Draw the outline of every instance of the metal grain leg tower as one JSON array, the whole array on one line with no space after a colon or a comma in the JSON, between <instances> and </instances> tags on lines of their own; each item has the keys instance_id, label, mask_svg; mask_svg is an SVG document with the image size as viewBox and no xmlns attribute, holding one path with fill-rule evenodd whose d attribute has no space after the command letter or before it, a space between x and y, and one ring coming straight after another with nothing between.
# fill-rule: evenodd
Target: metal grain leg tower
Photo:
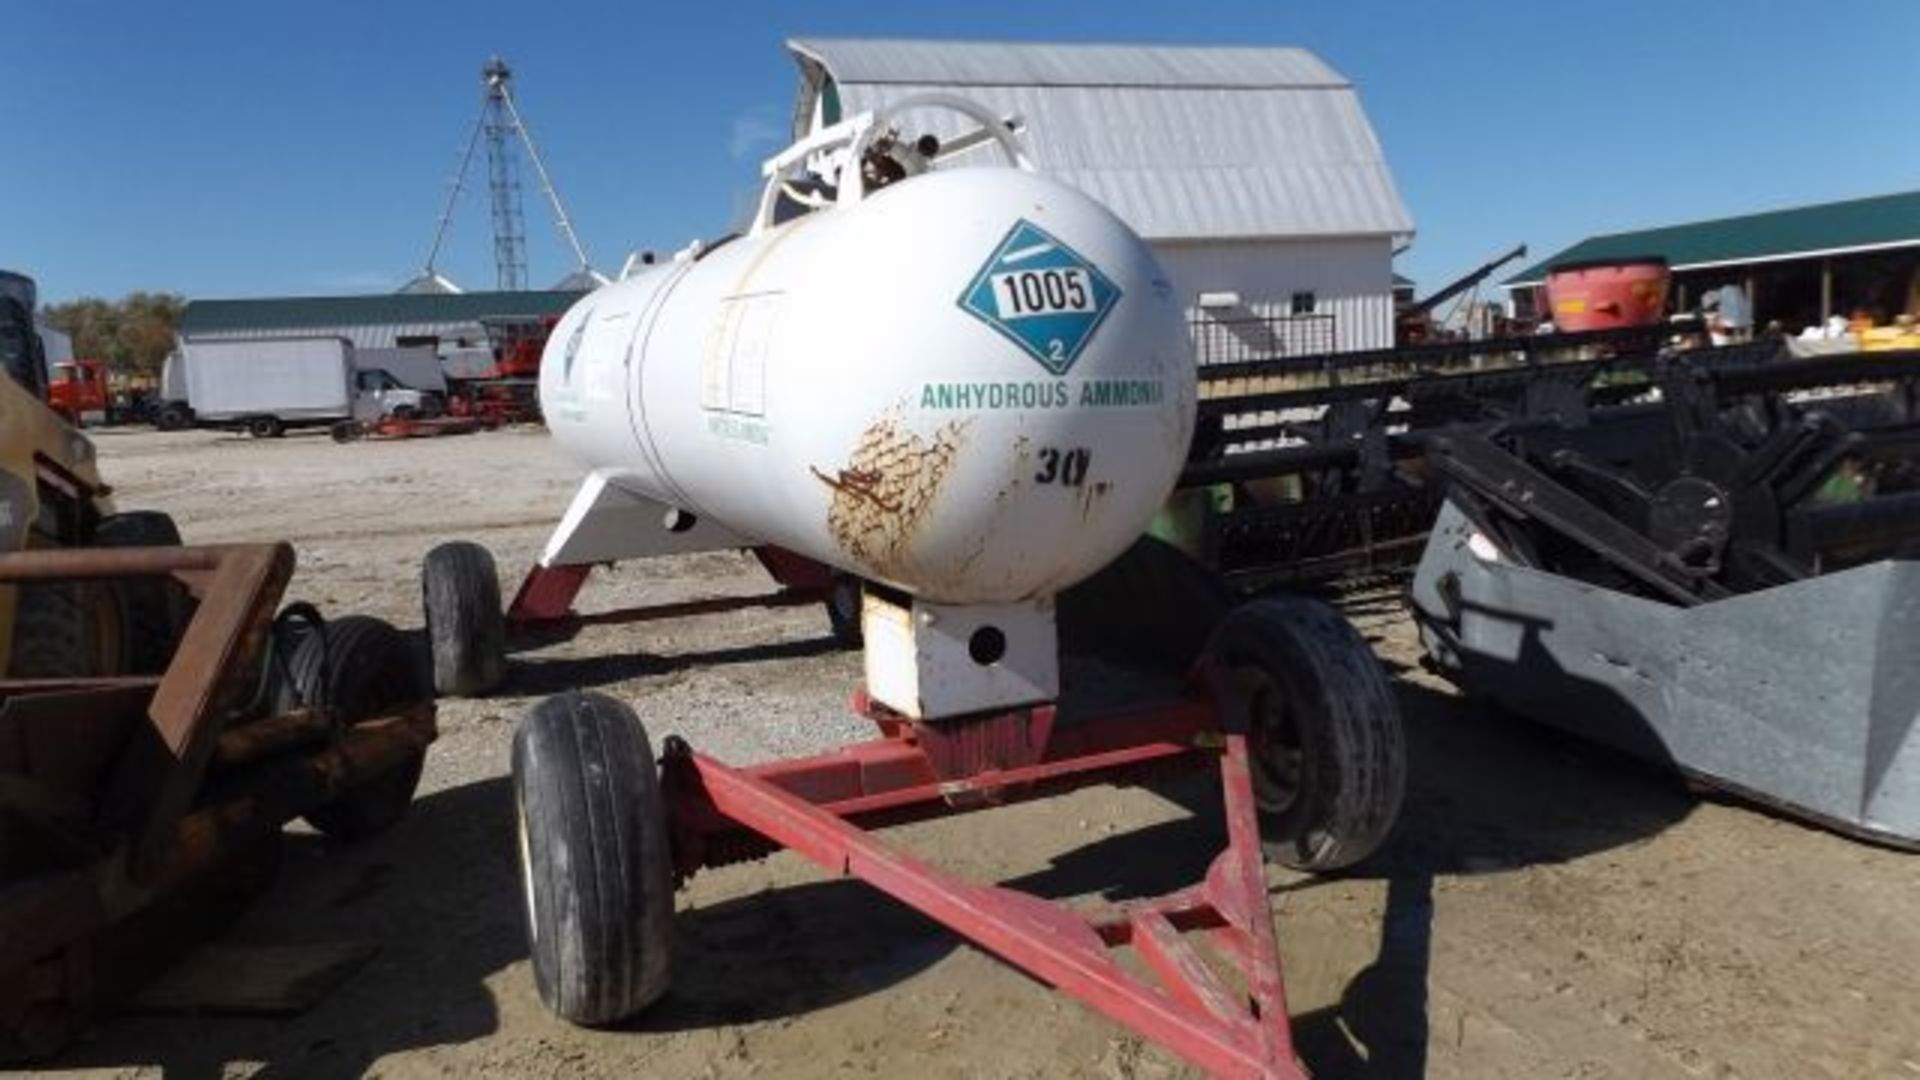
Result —
<instances>
[{"instance_id":1,"label":"metal grain leg tower","mask_svg":"<svg viewBox=\"0 0 1920 1080\"><path fill-rule=\"evenodd\" d=\"M497 284L500 290L516 291L525 288L525 236L517 166L509 140L516 132L526 138L511 100L511 69L496 55L483 66L482 75L486 90L481 121L486 137Z\"/></svg>"},{"instance_id":2,"label":"metal grain leg tower","mask_svg":"<svg viewBox=\"0 0 1920 1080\"><path fill-rule=\"evenodd\" d=\"M525 290L527 273L524 226L515 139L522 145L553 211L557 228L577 259L575 269L555 286L564 289L590 289L607 281L591 265L511 94L512 72L504 60L495 55L482 67L483 103L441 215L421 274L401 288L401 292L458 292L458 287L437 272L436 263L476 148L483 135L486 141L497 289L505 291Z\"/></svg>"}]
</instances>

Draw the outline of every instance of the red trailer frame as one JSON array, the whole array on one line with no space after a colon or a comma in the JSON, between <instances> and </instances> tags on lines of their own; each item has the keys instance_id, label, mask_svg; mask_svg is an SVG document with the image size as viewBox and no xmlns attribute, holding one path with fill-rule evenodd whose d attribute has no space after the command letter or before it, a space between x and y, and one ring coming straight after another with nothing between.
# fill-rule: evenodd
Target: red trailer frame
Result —
<instances>
[{"instance_id":1,"label":"red trailer frame","mask_svg":"<svg viewBox=\"0 0 1920 1080\"><path fill-rule=\"evenodd\" d=\"M1223 675L1203 660L1179 699L1058 724L1053 704L937 721L913 721L856 692L853 708L879 726L880 737L818 755L740 768L699 753L676 735L662 744L661 778L677 884L701 870L760 858L786 847L834 874L856 877L944 925L969 941L1218 1076L1306 1079L1296 1059L1266 884L1250 765L1254 737ZM1200 883L1164 896L1087 911L949 874L873 836L875 829L1046 797L1081 787L1207 764L1216 764L1221 776L1229 841ZM781 588L773 593L646 606L582 615L572 609L591 566L533 567L507 609L508 631L521 635L740 609L817 603L831 595L832 573L819 563L775 547L752 549ZM1115 961L1114 950L1131 947L1154 977L1142 978ZM1204 931L1218 966L1186 934ZM1219 974L1222 966L1238 973L1237 985Z\"/></svg>"},{"instance_id":2,"label":"red trailer frame","mask_svg":"<svg viewBox=\"0 0 1920 1080\"><path fill-rule=\"evenodd\" d=\"M857 694L854 707L878 723L881 737L824 754L739 769L697 752L676 736L663 744L662 779L676 873L682 883L700 869L761 857L784 846L832 873L857 877L1040 980L1219 1076L1306 1079L1294 1051L1260 845L1246 734L1225 722L1231 706L1219 679L1203 667L1192 692L1178 701L1090 718L1057 728L1051 704L937 723L908 720ZM1229 839L1202 882L1166 896L1084 911L1000 886L972 883L941 870L871 835L873 829L1044 797L1085 785L1137 779L1142 773L1212 761L1220 767ZM1205 931L1215 954L1241 977L1237 989L1184 933ZM1117 963L1112 951L1130 945L1156 978L1143 978Z\"/></svg>"}]
</instances>

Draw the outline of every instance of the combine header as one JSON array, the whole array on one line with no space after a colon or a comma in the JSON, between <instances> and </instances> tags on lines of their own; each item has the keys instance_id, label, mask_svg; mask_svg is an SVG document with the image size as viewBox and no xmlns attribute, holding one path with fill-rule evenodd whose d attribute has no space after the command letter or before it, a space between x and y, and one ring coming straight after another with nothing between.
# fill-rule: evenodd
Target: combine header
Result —
<instances>
[{"instance_id":1,"label":"combine header","mask_svg":"<svg viewBox=\"0 0 1920 1080\"><path fill-rule=\"evenodd\" d=\"M1846 832L1899 845L1920 845L1920 753L1908 739L1920 702L1899 689L1916 633L1909 561L1920 541L1920 351L1794 358L1784 341L1680 349L1638 309L1622 328L1617 309L1664 293L1659 268L1650 261L1623 268L1578 268L1578 306L1607 329L1369 353L1265 358L1201 369L1200 426L1178 491L1157 529L1203 561L1244 582L1340 583L1375 576L1399 577L1418 566L1411 597L1432 664L1470 690L1522 714L1684 770L1703 781Z\"/></svg>"},{"instance_id":2,"label":"combine header","mask_svg":"<svg viewBox=\"0 0 1920 1080\"><path fill-rule=\"evenodd\" d=\"M1247 583L1328 581L1410 568L1438 509L1438 489L1426 468L1420 434L1450 425L1586 412L1591 397L1610 398L1621 392L1615 383L1645 388L1644 372L1658 357L1663 334L1657 327L1437 344L1398 349L1250 359L1201 367L1196 432L1176 494L1154 531L1222 573Z\"/></svg>"},{"instance_id":3,"label":"combine header","mask_svg":"<svg viewBox=\"0 0 1920 1080\"><path fill-rule=\"evenodd\" d=\"M1920 635L1920 425L1920 352L1857 358L1719 366L1683 358L1659 371L1660 401L1602 409L1583 425L1535 421L1442 433L1428 439L1428 461L1446 481L1446 503L1413 582L1412 600L1432 664L1465 687L1518 713L1686 771L1705 782L1851 834L1920 849L1920 701L1908 669Z\"/></svg>"}]
</instances>

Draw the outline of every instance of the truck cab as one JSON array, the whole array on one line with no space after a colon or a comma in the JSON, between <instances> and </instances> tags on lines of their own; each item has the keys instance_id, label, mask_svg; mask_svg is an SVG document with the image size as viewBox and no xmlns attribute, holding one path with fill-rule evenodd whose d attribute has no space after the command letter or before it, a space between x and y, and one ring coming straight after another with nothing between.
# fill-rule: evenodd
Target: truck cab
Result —
<instances>
[{"instance_id":1,"label":"truck cab","mask_svg":"<svg viewBox=\"0 0 1920 1080\"><path fill-rule=\"evenodd\" d=\"M364 421L389 417L406 418L439 416L444 410L444 399L438 394L409 387L382 368L366 368L355 371L354 419Z\"/></svg>"},{"instance_id":2,"label":"truck cab","mask_svg":"<svg viewBox=\"0 0 1920 1080\"><path fill-rule=\"evenodd\" d=\"M48 396L49 405L77 427L90 423L105 423L111 399L105 365L100 360L82 359L56 363L52 367Z\"/></svg>"}]
</instances>

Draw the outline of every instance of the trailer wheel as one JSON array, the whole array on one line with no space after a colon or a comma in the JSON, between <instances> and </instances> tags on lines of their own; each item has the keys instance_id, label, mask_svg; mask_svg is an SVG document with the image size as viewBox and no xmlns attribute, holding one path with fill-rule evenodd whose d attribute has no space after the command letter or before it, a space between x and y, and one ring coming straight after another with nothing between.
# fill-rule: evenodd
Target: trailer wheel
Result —
<instances>
[{"instance_id":1,"label":"trailer wheel","mask_svg":"<svg viewBox=\"0 0 1920 1080\"><path fill-rule=\"evenodd\" d=\"M670 981L670 939L673 904L668 829L655 760L643 725L628 706L599 693L570 693L542 700L517 730L512 752L519 858L532 961L539 995L551 1012L581 1026L609 1024L637 1014L665 993Z\"/></svg>"},{"instance_id":2,"label":"trailer wheel","mask_svg":"<svg viewBox=\"0 0 1920 1080\"><path fill-rule=\"evenodd\" d=\"M1370 647L1336 609L1315 599L1277 594L1247 602L1230 612L1207 648L1222 669L1246 711L1255 795L1265 852L1270 860L1299 870L1324 871L1351 866L1377 849L1390 831L1401 804L1405 780L1405 746L1397 702L1389 680Z\"/></svg>"},{"instance_id":3,"label":"trailer wheel","mask_svg":"<svg viewBox=\"0 0 1920 1080\"><path fill-rule=\"evenodd\" d=\"M152 675L164 672L196 607L185 586L170 578L125 579L114 583L123 603L125 640L123 653L129 674ZM132 511L105 516L95 528L94 543L103 548L153 547L179 547L183 541L175 523L168 514L156 511Z\"/></svg>"},{"instance_id":4,"label":"trailer wheel","mask_svg":"<svg viewBox=\"0 0 1920 1080\"><path fill-rule=\"evenodd\" d=\"M862 614L863 588L860 578L850 574L833 573L825 605L831 635L835 642L845 649L858 649L863 645Z\"/></svg>"},{"instance_id":5,"label":"trailer wheel","mask_svg":"<svg viewBox=\"0 0 1920 1080\"><path fill-rule=\"evenodd\" d=\"M480 697L498 687L505 679L505 620L494 559L485 547L471 542L449 542L430 550L422 565L423 609L433 661L433 686L439 696Z\"/></svg>"},{"instance_id":6,"label":"trailer wheel","mask_svg":"<svg viewBox=\"0 0 1920 1080\"><path fill-rule=\"evenodd\" d=\"M84 1019L74 1005L69 1001L51 1000L21 1003L0 1016L0 1065L29 1066L45 1062L71 1043L84 1027Z\"/></svg>"},{"instance_id":7,"label":"trailer wheel","mask_svg":"<svg viewBox=\"0 0 1920 1080\"><path fill-rule=\"evenodd\" d=\"M276 438L281 436L284 432L284 426L278 417L272 416L257 416L250 418L247 422L247 430L252 437L260 439Z\"/></svg>"},{"instance_id":8,"label":"trailer wheel","mask_svg":"<svg viewBox=\"0 0 1920 1080\"><path fill-rule=\"evenodd\" d=\"M181 402L169 402L158 410L154 419L155 426L162 431L175 431L187 429L192 424L192 414L190 408Z\"/></svg>"},{"instance_id":9,"label":"trailer wheel","mask_svg":"<svg viewBox=\"0 0 1920 1080\"><path fill-rule=\"evenodd\" d=\"M334 620L301 637L287 663L287 679L282 685L276 710L285 711L301 703L328 709L335 724L344 729L427 698L412 652L402 634L385 621L365 616L349 616ZM424 747L387 772L346 791L330 802L308 812L304 818L322 833L344 840L360 840L383 832L399 821L408 809L424 768Z\"/></svg>"},{"instance_id":10,"label":"trailer wheel","mask_svg":"<svg viewBox=\"0 0 1920 1080\"><path fill-rule=\"evenodd\" d=\"M11 650L7 672L10 678L31 679L90 678L125 674L125 613L114 590L105 582L83 581L17 586Z\"/></svg>"}]
</instances>

